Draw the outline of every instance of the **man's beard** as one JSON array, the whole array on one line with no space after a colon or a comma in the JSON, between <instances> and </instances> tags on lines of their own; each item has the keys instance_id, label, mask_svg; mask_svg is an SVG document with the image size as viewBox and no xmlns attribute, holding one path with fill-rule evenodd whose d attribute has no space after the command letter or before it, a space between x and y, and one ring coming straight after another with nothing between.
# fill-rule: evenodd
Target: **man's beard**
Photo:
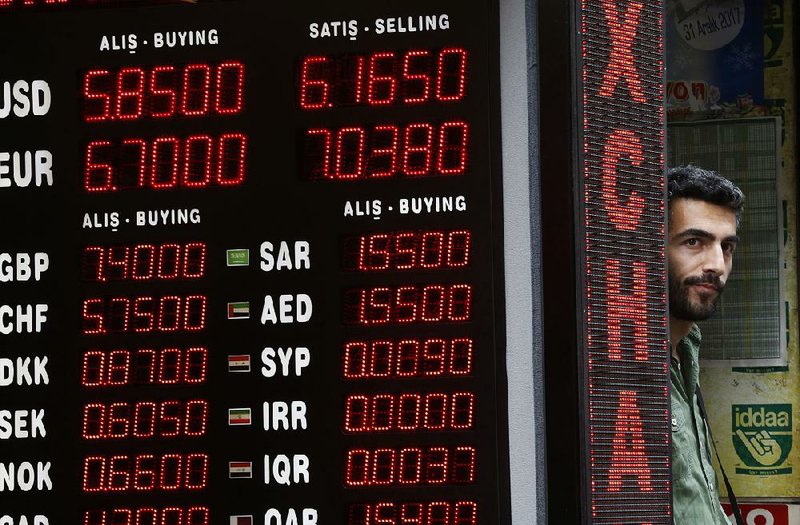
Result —
<instances>
[{"instance_id":1,"label":"man's beard","mask_svg":"<svg viewBox=\"0 0 800 525\"><path fill-rule=\"evenodd\" d=\"M713 315L718 301L724 288L719 276L710 273L699 276L687 277L682 283L669 272L669 293L670 315L678 319L688 321L699 321L707 319ZM718 294L706 297L702 296L696 301L691 301L689 297L690 286L696 284L711 284L716 286Z\"/></svg>"}]
</instances>

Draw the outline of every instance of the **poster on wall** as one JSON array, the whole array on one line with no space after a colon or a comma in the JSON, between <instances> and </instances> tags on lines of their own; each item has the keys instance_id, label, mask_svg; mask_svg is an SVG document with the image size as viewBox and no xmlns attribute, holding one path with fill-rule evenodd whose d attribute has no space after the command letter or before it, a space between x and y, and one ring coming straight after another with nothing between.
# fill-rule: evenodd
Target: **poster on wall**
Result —
<instances>
[{"instance_id":1,"label":"poster on wall","mask_svg":"<svg viewBox=\"0 0 800 525\"><path fill-rule=\"evenodd\" d=\"M695 118L756 116L763 114L764 84L763 0L674 0L668 3L665 23L666 41L667 82L666 99L669 120L682 120Z\"/></svg>"}]
</instances>

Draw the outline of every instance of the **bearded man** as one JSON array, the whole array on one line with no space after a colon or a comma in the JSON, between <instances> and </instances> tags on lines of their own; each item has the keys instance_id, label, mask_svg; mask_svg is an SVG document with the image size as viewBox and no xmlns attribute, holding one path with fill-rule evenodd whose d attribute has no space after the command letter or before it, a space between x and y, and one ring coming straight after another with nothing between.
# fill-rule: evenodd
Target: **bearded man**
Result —
<instances>
[{"instance_id":1,"label":"bearded man","mask_svg":"<svg viewBox=\"0 0 800 525\"><path fill-rule=\"evenodd\" d=\"M669 327L671 350L672 465L673 519L676 525L728 525L729 521L721 507L716 478L712 465L710 436L698 396L699 358L701 335L696 323L712 316L730 273L738 240L737 232L744 201L743 192L728 180L712 171L689 165L669 170L667 174L668 204L668 238L667 245L669 288Z\"/></svg>"}]
</instances>

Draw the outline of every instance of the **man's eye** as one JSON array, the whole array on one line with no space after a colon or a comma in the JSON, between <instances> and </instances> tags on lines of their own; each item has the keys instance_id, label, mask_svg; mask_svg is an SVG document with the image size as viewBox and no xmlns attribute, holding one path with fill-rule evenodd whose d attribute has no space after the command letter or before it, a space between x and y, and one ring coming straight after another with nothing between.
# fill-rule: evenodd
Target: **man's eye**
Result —
<instances>
[{"instance_id":1,"label":"man's eye","mask_svg":"<svg viewBox=\"0 0 800 525\"><path fill-rule=\"evenodd\" d=\"M685 241L685 244L689 246L696 246L699 244L699 240L695 238L690 238Z\"/></svg>"},{"instance_id":2,"label":"man's eye","mask_svg":"<svg viewBox=\"0 0 800 525\"><path fill-rule=\"evenodd\" d=\"M732 253L734 252L736 247L734 244L730 243L724 243L722 247L725 252L728 253Z\"/></svg>"}]
</instances>

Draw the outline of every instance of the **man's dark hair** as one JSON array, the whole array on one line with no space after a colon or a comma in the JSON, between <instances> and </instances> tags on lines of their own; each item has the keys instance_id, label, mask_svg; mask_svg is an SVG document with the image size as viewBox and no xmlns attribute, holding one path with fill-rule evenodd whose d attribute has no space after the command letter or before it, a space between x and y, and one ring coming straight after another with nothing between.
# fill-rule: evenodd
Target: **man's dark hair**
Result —
<instances>
[{"instance_id":1,"label":"man's dark hair","mask_svg":"<svg viewBox=\"0 0 800 525\"><path fill-rule=\"evenodd\" d=\"M708 170L690 164L669 169L667 173L668 204L679 198L694 199L729 208L735 213L737 227L739 226L741 214L744 206L744 195L740 188L724 177L714 171Z\"/></svg>"}]
</instances>

